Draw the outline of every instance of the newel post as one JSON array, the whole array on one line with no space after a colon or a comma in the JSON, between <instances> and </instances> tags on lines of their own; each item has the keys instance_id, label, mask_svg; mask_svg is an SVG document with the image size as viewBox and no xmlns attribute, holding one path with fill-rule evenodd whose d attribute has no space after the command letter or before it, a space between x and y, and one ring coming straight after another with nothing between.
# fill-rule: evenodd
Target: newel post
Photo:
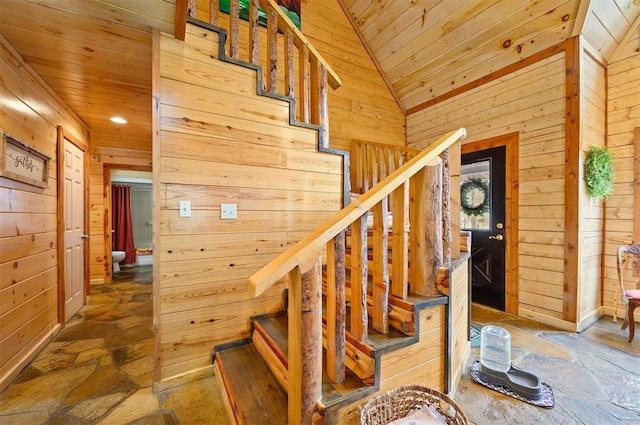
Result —
<instances>
[{"instance_id":1,"label":"newel post","mask_svg":"<svg viewBox=\"0 0 640 425\"><path fill-rule=\"evenodd\" d=\"M288 356L289 368L288 418L290 424L310 424L318 402L322 395L322 308L321 301L322 291L321 252L315 259L308 263L297 266L289 274L289 318L288 322L289 332Z\"/></svg>"}]
</instances>

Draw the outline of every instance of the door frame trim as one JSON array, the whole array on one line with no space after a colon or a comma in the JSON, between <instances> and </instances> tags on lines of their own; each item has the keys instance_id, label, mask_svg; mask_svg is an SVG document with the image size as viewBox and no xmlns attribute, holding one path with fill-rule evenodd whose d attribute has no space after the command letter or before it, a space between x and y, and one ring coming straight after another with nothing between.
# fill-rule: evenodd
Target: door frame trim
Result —
<instances>
[{"instance_id":1,"label":"door frame trim","mask_svg":"<svg viewBox=\"0 0 640 425\"><path fill-rule=\"evenodd\" d=\"M490 138L463 144L460 153L465 154L501 146L505 146L506 150L505 155L505 235L506 239L505 250L505 312L518 316L519 299L518 258L519 216L518 212L519 194L519 131Z\"/></svg>"},{"instance_id":2,"label":"door frame trim","mask_svg":"<svg viewBox=\"0 0 640 425\"><path fill-rule=\"evenodd\" d=\"M61 126L57 126L57 221L57 258L58 270L58 321L63 329L65 325L65 302L66 298L65 275L64 248L64 168L63 164L65 139L69 141L83 152L83 234L89 234L89 169L88 146L83 142L68 132ZM83 282L83 305L86 304L87 295L89 290L89 243L86 239L83 245L83 261L84 265Z\"/></svg>"}]
</instances>

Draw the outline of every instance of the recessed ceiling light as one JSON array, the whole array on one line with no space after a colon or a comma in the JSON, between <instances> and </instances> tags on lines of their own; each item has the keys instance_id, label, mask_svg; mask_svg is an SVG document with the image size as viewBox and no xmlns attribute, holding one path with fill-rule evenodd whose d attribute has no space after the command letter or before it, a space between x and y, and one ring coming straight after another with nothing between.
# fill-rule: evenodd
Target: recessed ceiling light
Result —
<instances>
[{"instance_id":1,"label":"recessed ceiling light","mask_svg":"<svg viewBox=\"0 0 640 425\"><path fill-rule=\"evenodd\" d=\"M124 118L116 116L110 118L111 121L118 124L125 124L128 122Z\"/></svg>"}]
</instances>

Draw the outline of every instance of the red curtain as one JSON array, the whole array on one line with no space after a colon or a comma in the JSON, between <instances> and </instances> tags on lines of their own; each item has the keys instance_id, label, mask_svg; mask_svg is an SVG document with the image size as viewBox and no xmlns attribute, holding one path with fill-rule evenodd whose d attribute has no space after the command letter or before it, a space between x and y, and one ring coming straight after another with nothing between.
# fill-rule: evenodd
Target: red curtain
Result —
<instances>
[{"instance_id":1,"label":"red curtain","mask_svg":"<svg viewBox=\"0 0 640 425\"><path fill-rule=\"evenodd\" d=\"M133 237L130 195L130 187L123 185L112 185L112 230L114 230L112 234L112 251L124 251L126 254L125 259L119 264L130 264L136 262L136 255Z\"/></svg>"}]
</instances>

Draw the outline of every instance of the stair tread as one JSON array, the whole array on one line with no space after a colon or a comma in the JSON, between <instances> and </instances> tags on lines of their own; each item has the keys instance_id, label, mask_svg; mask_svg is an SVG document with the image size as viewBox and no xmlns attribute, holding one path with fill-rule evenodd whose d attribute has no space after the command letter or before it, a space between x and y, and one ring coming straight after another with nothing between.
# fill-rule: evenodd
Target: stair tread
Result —
<instances>
[{"instance_id":1,"label":"stair tread","mask_svg":"<svg viewBox=\"0 0 640 425\"><path fill-rule=\"evenodd\" d=\"M394 329L390 328L389 333L385 335L369 327L368 336L363 342L374 350L386 351L392 347L403 346L415 341L415 336L408 336ZM257 320L268 333L273 340L285 354L288 348L287 340L288 328L286 314L276 316L264 317ZM349 330L347 322L347 331Z\"/></svg>"},{"instance_id":2,"label":"stair tread","mask_svg":"<svg viewBox=\"0 0 640 425\"><path fill-rule=\"evenodd\" d=\"M246 425L258 424L271 425L278 425L287 423L287 395L253 344L249 343L217 352L220 357L222 366L226 373L233 398Z\"/></svg>"},{"instance_id":3,"label":"stair tread","mask_svg":"<svg viewBox=\"0 0 640 425\"><path fill-rule=\"evenodd\" d=\"M331 382L327 376L323 374L322 393L322 400L324 405L328 407L347 401L357 394L361 396L363 392L368 394L372 391L370 386L364 384L354 373L347 369L344 383L338 384ZM288 334L287 321L287 316L284 314L273 316L256 319L272 339L284 353L288 353L287 332ZM326 370L325 366L322 370Z\"/></svg>"}]
</instances>

